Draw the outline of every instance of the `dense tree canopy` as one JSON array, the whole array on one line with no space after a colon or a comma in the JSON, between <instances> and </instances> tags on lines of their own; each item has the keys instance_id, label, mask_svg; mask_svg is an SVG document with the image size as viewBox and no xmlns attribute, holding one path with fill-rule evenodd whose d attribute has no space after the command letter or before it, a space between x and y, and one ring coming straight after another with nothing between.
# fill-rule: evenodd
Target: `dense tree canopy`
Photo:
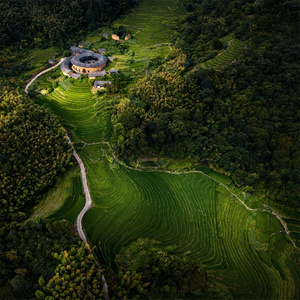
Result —
<instances>
[{"instance_id":1,"label":"dense tree canopy","mask_svg":"<svg viewBox=\"0 0 300 300\"><path fill-rule=\"evenodd\" d=\"M35 220L20 224L9 224L0 229L0 299L31 299L35 296L39 299L53 299L57 298L72 299L76 298L85 299L99 299L102 294L102 283L100 271L96 264L94 259L90 254L86 246L74 232L71 224L66 221L54 222L47 220Z\"/></svg>"},{"instance_id":2,"label":"dense tree canopy","mask_svg":"<svg viewBox=\"0 0 300 300\"><path fill-rule=\"evenodd\" d=\"M104 25L109 21L115 18L127 9L134 5L135 0L115 0L111 1L103 0L75 0L71 1L67 0L9 0L0 0L0 43L1 47L6 47L21 41L21 46L25 47L32 44L45 46L50 45L64 45L70 39L70 35L76 35L81 34L85 31L94 29Z\"/></svg>"},{"instance_id":3,"label":"dense tree canopy","mask_svg":"<svg viewBox=\"0 0 300 300\"><path fill-rule=\"evenodd\" d=\"M158 242L146 239L139 239L123 249L116 257L116 261L120 269L119 273L110 284L111 288L111 293L114 299L130 299L135 297L143 299L182 299L205 294L209 299L230 299L230 293L221 285L216 286L214 283L208 281L206 273L197 260L189 260L188 258L176 255L168 250L160 247Z\"/></svg>"}]
</instances>

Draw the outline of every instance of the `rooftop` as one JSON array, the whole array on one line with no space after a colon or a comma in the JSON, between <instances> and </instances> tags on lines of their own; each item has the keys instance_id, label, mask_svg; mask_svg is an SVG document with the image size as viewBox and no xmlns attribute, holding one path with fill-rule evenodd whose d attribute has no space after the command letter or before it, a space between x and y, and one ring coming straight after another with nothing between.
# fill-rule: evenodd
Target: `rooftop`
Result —
<instances>
[{"instance_id":1,"label":"rooftop","mask_svg":"<svg viewBox=\"0 0 300 300\"><path fill-rule=\"evenodd\" d=\"M118 70L116 69L109 69L109 73L114 74L119 74Z\"/></svg>"},{"instance_id":2,"label":"rooftop","mask_svg":"<svg viewBox=\"0 0 300 300\"><path fill-rule=\"evenodd\" d=\"M94 85L95 88L100 87L104 87L105 84L107 84L111 85L111 81L96 81L95 80Z\"/></svg>"},{"instance_id":3,"label":"rooftop","mask_svg":"<svg viewBox=\"0 0 300 300\"><path fill-rule=\"evenodd\" d=\"M71 72L73 71L69 68L69 65L72 57L69 57L63 61L60 66L61 69L64 74L67 75Z\"/></svg>"},{"instance_id":4,"label":"rooftop","mask_svg":"<svg viewBox=\"0 0 300 300\"><path fill-rule=\"evenodd\" d=\"M77 79L81 77L81 74L73 73L69 75L71 76L70 77Z\"/></svg>"},{"instance_id":5,"label":"rooftop","mask_svg":"<svg viewBox=\"0 0 300 300\"><path fill-rule=\"evenodd\" d=\"M70 52L74 54L83 53L93 53L93 51L77 47L73 46L70 47Z\"/></svg>"},{"instance_id":6,"label":"rooftop","mask_svg":"<svg viewBox=\"0 0 300 300\"><path fill-rule=\"evenodd\" d=\"M106 75L107 74L105 70L104 70L100 72L92 73L88 74L88 76L89 78L93 77L97 77Z\"/></svg>"},{"instance_id":7,"label":"rooftop","mask_svg":"<svg viewBox=\"0 0 300 300\"><path fill-rule=\"evenodd\" d=\"M107 62L107 58L104 56L100 54L91 52L92 53L82 53L78 55L71 58L71 63L79 67L88 68L92 68L100 66L106 63Z\"/></svg>"}]
</instances>

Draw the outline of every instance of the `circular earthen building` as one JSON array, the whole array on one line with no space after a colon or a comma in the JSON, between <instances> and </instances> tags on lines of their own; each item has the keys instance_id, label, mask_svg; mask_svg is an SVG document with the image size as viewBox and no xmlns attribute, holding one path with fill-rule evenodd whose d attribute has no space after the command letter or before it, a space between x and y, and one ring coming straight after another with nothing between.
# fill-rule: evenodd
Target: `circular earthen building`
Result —
<instances>
[{"instance_id":1,"label":"circular earthen building","mask_svg":"<svg viewBox=\"0 0 300 300\"><path fill-rule=\"evenodd\" d=\"M94 73L102 71L105 67L106 66L107 58L103 55L91 52L86 52L88 53L83 53L78 55L71 58L72 69L77 73L83 74Z\"/></svg>"}]
</instances>

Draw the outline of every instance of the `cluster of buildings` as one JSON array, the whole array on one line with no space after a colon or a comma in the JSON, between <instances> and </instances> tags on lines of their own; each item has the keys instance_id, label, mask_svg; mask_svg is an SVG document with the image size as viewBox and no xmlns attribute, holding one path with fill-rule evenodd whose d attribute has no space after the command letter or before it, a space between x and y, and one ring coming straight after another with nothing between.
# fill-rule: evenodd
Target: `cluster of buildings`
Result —
<instances>
[{"instance_id":1,"label":"cluster of buildings","mask_svg":"<svg viewBox=\"0 0 300 300\"><path fill-rule=\"evenodd\" d=\"M104 56L106 49L97 49L98 53L90 50L84 49L84 44L79 44L77 48L76 46L71 46L70 49L72 56L68 57L60 66L61 70L64 75L77 79L81 77L82 74L87 74L90 79L94 79L101 76L107 75L105 68L108 60L113 62L114 58L112 57L108 57ZM117 74L119 73L117 69L111 69L107 71L111 74Z\"/></svg>"}]
</instances>

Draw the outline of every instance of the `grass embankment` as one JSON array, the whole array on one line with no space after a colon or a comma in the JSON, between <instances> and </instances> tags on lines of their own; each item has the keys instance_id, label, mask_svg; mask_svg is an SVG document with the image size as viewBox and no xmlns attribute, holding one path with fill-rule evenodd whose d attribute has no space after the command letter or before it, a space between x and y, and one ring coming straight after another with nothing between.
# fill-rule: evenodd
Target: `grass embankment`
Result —
<instances>
[{"instance_id":1,"label":"grass embankment","mask_svg":"<svg viewBox=\"0 0 300 300\"><path fill-rule=\"evenodd\" d=\"M80 172L78 166L74 166L73 168L63 175L60 176L57 180L57 182L54 187L49 190L42 201L34 208L34 212L30 219L36 218L40 218L53 217L57 219L66 219L74 224L77 216L81 210L84 206L85 201L82 189L82 185L81 181Z\"/></svg>"},{"instance_id":2,"label":"grass embankment","mask_svg":"<svg viewBox=\"0 0 300 300\"><path fill-rule=\"evenodd\" d=\"M225 50L219 53L216 57L201 64L201 67L205 69L218 69L227 65L235 61L244 48L245 47L245 43L237 39L231 34L228 35L220 39L220 41L228 46Z\"/></svg>"},{"instance_id":3,"label":"grass embankment","mask_svg":"<svg viewBox=\"0 0 300 300\"><path fill-rule=\"evenodd\" d=\"M83 224L89 240L92 244L97 246L97 255L105 262L113 265L113 259L121 248L140 237L145 237L158 240L165 246L174 245L174 251L200 260L208 271L209 275L232 287L235 297L268 298L292 298L297 296L295 292L299 274L295 260L293 248L280 232L283 228L271 214L247 210L236 198L215 180L228 185L228 179L207 169L200 170L213 178L213 180L204 175L195 173L178 175L153 170L141 171L130 169L113 161L105 137L111 131L105 124L110 121L106 109L111 104L102 102L103 98L97 101L90 91L89 85L78 81L66 90L60 86L52 93L44 97L44 102L73 128L73 139L81 141L79 153L86 167L89 186L94 206L84 217ZM68 217L68 206L72 207L73 199L69 199L55 216L59 218ZM93 118L98 108L98 118Z\"/></svg>"}]
</instances>

